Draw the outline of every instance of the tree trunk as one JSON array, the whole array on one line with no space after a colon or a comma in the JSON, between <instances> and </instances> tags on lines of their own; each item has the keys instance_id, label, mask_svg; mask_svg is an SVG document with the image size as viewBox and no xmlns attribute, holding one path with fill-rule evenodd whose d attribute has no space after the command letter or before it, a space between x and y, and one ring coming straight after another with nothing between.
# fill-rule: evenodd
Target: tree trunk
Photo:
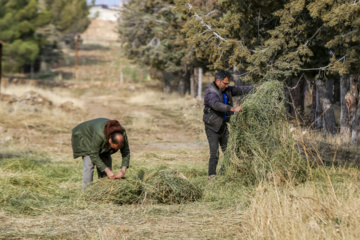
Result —
<instances>
[{"instance_id":1,"label":"tree trunk","mask_svg":"<svg viewBox=\"0 0 360 240\"><path fill-rule=\"evenodd\" d=\"M332 79L327 79L325 83L326 91L326 95L332 105L334 102L334 80Z\"/></svg>"},{"instance_id":2,"label":"tree trunk","mask_svg":"<svg viewBox=\"0 0 360 240\"><path fill-rule=\"evenodd\" d=\"M34 62L32 62L30 66L30 78L33 79L34 79Z\"/></svg>"},{"instance_id":3,"label":"tree trunk","mask_svg":"<svg viewBox=\"0 0 360 240\"><path fill-rule=\"evenodd\" d=\"M178 92L180 95L184 95L189 92L190 86L190 74L189 70L185 67L185 69L179 73L179 79Z\"/></svg>"},{"instance_id":4,"label":"tree trunk","mask_svg":"<svg viewBox=\"0 0 360 240\"><path fill-rule=\"evenodd\" d=\"M303 86L303 90L302 88L304 98L302 102L303 102L304 114L304 119L305 119L310 122L311 122L311 118L312 102L313 104L312 97L312 86L311 82L307 79L305 79Z\"/></svg>"},{"instance_id":5,"label":"tree trunk","mask_svg":"<svg viewBox=\"0 0 360 240\"><path fill-rule=\"evenodd\" d=\"M357 106L357 109L355 113L354 117L351 122L351 139L350 141L352 145L358 145L360 142L360 104L360 100Z\"/></svg>"},{"instance_id":6,"label":"tree trunk","mask_svg":"<svg viewBox=\"0 0 360 240\"><path fill-rule=\"evenodd\" d=\"M203 73L202 69L203 70L202 68L198 68L198 100L200 100L201 102L202 98L202 83Z\"/></svg>"},{"instance_id":7,"label":"tree trunk","mask_svg":"<svg viewBox=\"0 0 360 240\"><path fill-rule=\"evenodd\" d=\"M240 75L240 71L238 70L236 66L233 66L233 77L234 85L237 86L241 86L241 81L239 75Z\"/></svg>"},{"instance_id":8,"label":"tree trunk","mask_svg":"<svg viewBox=\"0 0 360 240\"><path fill-rule=\"evenodd\" d=\"M40 63L40 73L46 73L48 72L48 68L47 64L45 60L45 56L43 56L45 55L41 56Z\"/></svg>"},{"instance_id":9,"label":"tree trunk","mask_svg":"<svg viewBox=\"0 0 360 240\"><path fill-rule=\"evenodd\" d=\"M332 87L330 87L330 86L333 81L331 79L328 84L328 82L324 82L320 80L316 80L317 97L319 109L317 106L318 113L320 114L322 121L323 132L325 135L330 133L335 135L336 131L335 114L330 100L332 97Z\"/></svg>"},{"instance_id":10,"label":"tree trunk","mask_svg":"<svg viewBox=\"0 0 360 240\"><path fill-rule=\"evenodd\" d=\"M298 79L300 78L295 78L291 80L290 85L289 100L290 104L289 111L290 115L297 118L299 113L303 114L304 110L304 91L303 91L305 79L304 78Z\"/></svg>"},{"instance_id":11,"label":"tree trunk","mask_svg":"<svg viewBox=\"0 0 360 240\"><path fill-rule=\"evenodd\" d=\"M351 133L351 137L350 144L355 145L359 144L360 140L360 125L359 127L360 119L359 121L360 115L360 107L359 94L357 88L359 77L358 75L352 75L350 79L351 85L351 90L350 90L352 94L355 98L355 104L351 120L350 118Z\"/></svg>"},{"instance_id":12,"label":"tree trunk","mask_svg":"<svg viewBox=\"0 0 360 240\"><path fill-rule=\"evenodd\" d=\"M171 93L171 84L170 79L169 79L165 77L164 76L163 91L163 92L167 93Z\"/></svg>"},{"instance_id":13,"label":"tree trunk","mask_svg":"<svg viewBox=\"0 0 360 240\"><path fill-rule=\"evenodd\" d=\"M3 46L1 41L0 43L0 93L1 95L1 90L2 80L1 82L2 78L2 50Z\"/></svg>"},{"instance_id":14,"label":"tree trunk","mask_svg":"<svg viewBox=\"0 0 360 240\"><path fill-rule=\"evenodd\" d=\"M350 88L350 80L349 75L342 75L340 79L340 102L341 106L340 123L340 132L341 138L343 142L347 142L349 141L350 133L350 125L348 119L348 109L345 100L345 96L349 90Z\"/></svg>"},{"instance_id":15,"label":"tree trunk","mask_svg":"<svg viewBox=\"0 0 360 240\"><path fill-rule=\"evenodd\" d=\"M315 80L315 82L313 85L313 128L317 129L322 127L323 123L322 122L322 118L321 113L322 115L322 109L320 104L319 91L318 87Z\"/></svg>"},{"instance_id":16,"label":"tree trunk","mask_svg":"<svg viewBox=\"0 0 360 240\"><path fill-rule=\"evenodd\" d=\"M289 92L291 92L288 90L290 89L286 87L285 90L285 97L286 101L285 104L285 108L287 113L290 114L291 110L291 103L290 105L291 100Z\"/></svg>"},{"instance_id":17,"label":"tree trunk","mask_svg":"<svg viewBox=\"0 0 360 240\"><path fill-rule=\"evenodd\" d=\"M198 74L197 68L194 68L193 71L193 73L190 78L190 94L192 98L195 98L196 96L197 84L198 76L197 78Z\"/></svg>"},{"instance_id":18,"label":"tree trunk","mask_svg":"<svg viewBox=\"0 0 360 240\"><path fill-rule=\"evenodd\" d=\"M340 104L341 94L340 87L340 83L339 78L336 78L336 80L334 80L333 98L333 102L335 103L339 102Z\"/></svg>"}]
</instances>

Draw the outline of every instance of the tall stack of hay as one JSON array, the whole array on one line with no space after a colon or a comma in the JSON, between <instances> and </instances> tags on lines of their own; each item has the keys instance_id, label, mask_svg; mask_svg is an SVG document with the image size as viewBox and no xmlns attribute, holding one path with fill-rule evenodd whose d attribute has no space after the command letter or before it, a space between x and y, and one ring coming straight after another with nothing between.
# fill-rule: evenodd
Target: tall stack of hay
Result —
<instances>
[{"instance_id":1,"label":"tall stack of hay","mask_svg":"<svg viewBox=\"0 0 360 240\"><path fill-rule=\"evenodd\" d=\"M280 81L270 81L263 84L261 88L257 90L252 94L247 95L242 104L243 110L233 117L230 126L230 132L227 151L225 152L224 163L225 174L229 177L241 178L245 183L254 184L266 180L275 181L275 183L287 182L295 180L300 181L305 180L307 173L307 162L303 159L295 141L289 131L285 107L284 86Z\"/></svg>"}]
</instances>

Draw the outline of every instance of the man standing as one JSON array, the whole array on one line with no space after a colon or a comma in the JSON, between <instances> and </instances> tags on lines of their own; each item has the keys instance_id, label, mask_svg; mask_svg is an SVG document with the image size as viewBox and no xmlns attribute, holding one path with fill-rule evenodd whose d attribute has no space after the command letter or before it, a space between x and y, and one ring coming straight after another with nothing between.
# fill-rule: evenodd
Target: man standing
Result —
<instances>
[{"instance_id":1,"label":"man standing","mask_svg":"<svg viewBox=\"0 0 360 240\"><path fill-rule=\"evenodd\" d=\"M210 179L216 176L216 169L219 157L219 144L224 154L227 147L229 132L227 126L227 122L229 122L231 115L235 112L240 112L243 108L240 106L233 107L233 101L232 96L236 96L246 94L252 90L253 86L229 86L231 75L228 71L220 70L215 75L215 81L209 85L205 93L204 100L204 111L203 120L205 124L205 129L210 149L210 154L208 174L209 178Z\"/></svg>"},{"instance_id":2,"label":"man standing","mask_svg":"<svg viewBox=\"0 0 360 240\"><path fill-rule=\"evenodd\" d=\"M96 166L99 178L102 178L106 176L111 179L121 179L125 174L126 170L129 166L130 156L130 151L127 137L124 129L117 120L112 120L104 118L98 118L84 122L72 129L72 146L74 159L81 156L83 160L83 189L85 190L88 184L93 181L94 166ZM122 170L115 175L112 171L112 161L111 154L116 152L120 149L122 156Z\"/></svg>"}]
</instances>

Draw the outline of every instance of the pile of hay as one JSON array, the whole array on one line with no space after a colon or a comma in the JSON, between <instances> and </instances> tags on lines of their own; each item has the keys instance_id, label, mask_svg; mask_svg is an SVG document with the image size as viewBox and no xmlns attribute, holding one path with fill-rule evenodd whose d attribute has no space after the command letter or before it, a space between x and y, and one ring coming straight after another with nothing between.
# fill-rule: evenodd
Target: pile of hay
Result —
<instances>
[{"instance_id":1,"label":"pile of hay","mask_svg":"<svg viewBox=\"0 0 360 240\"><path fill-rule=\"evenodd\" d=\"M251 94L247 95L242 104L243 111L233 116L230 126L230 132L227 151L225 152L224 163L225 175L232 177L241 177L245 182L252 183L257 183L265 180L274 181L277 183L291 181L296 179L301 181L305 180L307 173L307 163L302 157L293 138L289 131L285 107L284 90L284 85L278 81L270 81L263 84L262 88Z\"/></svg>"},{"instance_id":2,"label":"pile of hay","mask_svg":"<svg viewBox=\"0 0 360 240\"><path fill-rule=\"evenodd\" d=\"M148 202L169 204L178 203L183 203L200 199L202 195L202 190L198 187L194 185L181 173L176 171L168 171L164 170L152 171L146 173L142 170L140 170L135 177L119 180L112 180L105 178L89 185L88 189L85 191L84 196L86 200L100 202L110 202L118 204L128 204Z\"/></svg>"}]
</instances>

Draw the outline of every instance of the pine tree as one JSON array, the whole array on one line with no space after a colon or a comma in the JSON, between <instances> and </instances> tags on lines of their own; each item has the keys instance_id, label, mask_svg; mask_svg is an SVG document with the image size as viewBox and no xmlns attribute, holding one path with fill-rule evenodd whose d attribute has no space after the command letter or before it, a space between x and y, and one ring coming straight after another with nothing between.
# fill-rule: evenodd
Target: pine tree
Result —
<instances>
[{"instance_id":1,"label":"pine tree","mask_svg":"<svg viewBox=\"0 0 360 240\"><path fill-rule=\"evenodd\" d=\"M331 84L318 82L332 80L337 77L335 83L339 82L338 74L358 74L359 55L359 28L360 20L359 15L360 2L344 0L320 0L254 1L223 0L219 1L176 0L176 10L188 18L183 28L187 35L187 41L194 43L197 56L208 58L214 68L229 68L234 65L243 70L242 77L253 81L259 80L264 81L272 79L298 83L304 75L315 84L317 80L316 94L321 98L319 102L322 110L328 112L323 115L333 116L330 112L331 103L329 94L332 88ZM333 132L333 123L329 122L322 125L330 127L327 131ZM331 86L329 90L322 88ZM360 117L360 107L358 112Z\"/></svg>"},{"instance_id":2,"label":"pine tree","mask_svg":"<svg viewBox=\"0 0 360 240\"><path fill-rule=\"evenodd\" d=\"M35 33L38 28L44 26L50 22L51 14L47 11L38 11L38 5L36 0L0 0L0 39L8 44L4 49L4 57L3 62L4 70L8 72L14 72L18 70L20 66L27 64L32 65L40 53L41 47L45 39L36 35Z\"/></svg>"},{"instance_id":3,"label":"pine tree","mask_svg":"<svg viewBox=\"0 0 360 240\"><path fill-rule=\"evenodd\" d=\"M61 33L72 34L80 33L86 28L89 23L88 14L88 8L86 4L86 0L54 0L0 0L0 39L8 44L4 50L4 70L8 72L14 72L18 71L20 67L30 65L33 73L34 63L38 60L40 55L43 62L52 63L62 56L59 47L59 43L61 40Z\"/></svg>"},{"instance_id":4,"label":"pine tree","mask_svg":"<svg viewBox=\"0 0 360 240\"><path fill-rule=\"evenodd\" d=\"M247 0L243 1L230 0L214 1L198 1L176 0L176 11L181 13L188 19L184 26L184 30L187 35L187 40L195 45L197 57L209 59L213 69L236 67L245 69L247 65L246 59L251 55L255 47L262 44L269 37L268 29L272 29L278 19L271 14L281 7L282 1L262 1L258 0L254 1Z\"/></svg>"},{"instance_id":5,"label":"pine tree","mask_svg":"<svg viewBox=\"0 0 360 240\"><path fill-rule=\"evenodd\" d=\"M169 72L174 74L179 78L178 84L183 87L179 87L179 92L183 94L188 89L190 77L193 67L204 65L202 62L195 58L194 53L185 40L185 34L181 32L183 21L180 15L173 12L174 5L174 1L168 0L149 0L145 1L139 0L132 0L123 6L123 9L120 14L119 32L123 46L123 50L126 56L135 62L163 72Z\"/></svg>"},{"instance_id":6,"label":"pine tree","mask_svg":"<svg viewBox=\"0 0 360 240\"><path fill-rule=\"evenodd\" d=\"M87 5L86 0L45 0L47 9L52 13L52 18L51 23L56 26L56 27L61 33L70 34L77 34L83 32L89 24L91 22L88 18L89 11Z\"/></svg>"}]
</instances>

